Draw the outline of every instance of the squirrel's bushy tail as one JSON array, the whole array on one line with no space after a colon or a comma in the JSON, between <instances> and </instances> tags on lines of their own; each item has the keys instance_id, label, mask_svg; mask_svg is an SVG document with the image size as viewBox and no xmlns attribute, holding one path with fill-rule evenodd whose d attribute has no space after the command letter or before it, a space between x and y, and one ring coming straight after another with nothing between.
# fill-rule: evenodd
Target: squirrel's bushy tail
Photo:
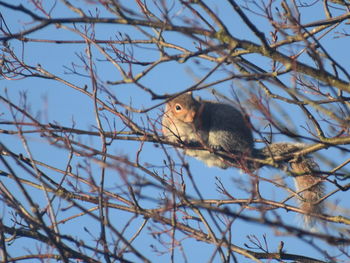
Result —
<instances>
[{"instance_id":1,"label":"squirrel's bushy tail","mask_svg":"<svg viewBox=\"0 0 350 263\"><path fill-rule=\"evenodd\" d=\"M321 199L324 195L324 185L321 178L317 172L319 171L319 167L312 157L303 156L295 159L289 160L291 171L294 175L294 179L298 196L298 200L300 208L304 213L304 225L312 227L316 221L312 214L319 214L323 212L323 204L321 203ZM298 143L274 143L267 146L259 151L259 158L272 158L281 156L298 151L306 147L306 144ZM283 162L286 163L287 159Z\"/></svg>"},{"instance_id":2,"label":"squirrel's bushy tail","mask_svg":"<svg viewBox=\"0 0 350 263\"><path fill-rule=\"evenodd\" d=\"M313 159L308 157L302 157L297 160L290 163L291 168L295 176L295 183L297 192L299 196L298 200L301 210L305 213L304 217L304 221L305 225L312 226L315 224L316 220L310 214L322 214L323 210L323 204L320 202L322 197L324 196L324 185L321 178L316 174L319 169L319 167Z\"/></svg>"}]
</instances>

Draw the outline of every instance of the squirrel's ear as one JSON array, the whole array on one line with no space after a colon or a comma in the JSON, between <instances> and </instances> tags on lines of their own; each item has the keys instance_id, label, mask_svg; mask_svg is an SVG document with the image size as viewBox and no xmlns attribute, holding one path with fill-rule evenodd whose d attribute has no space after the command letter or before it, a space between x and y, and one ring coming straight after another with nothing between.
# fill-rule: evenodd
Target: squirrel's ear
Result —
<instances>
[{"instance_id":1,"label":"squirrel's ear","mask_svg":"<svg viewBox=\"0 0 350 263\"><path fill-rule=\"evenodd\" d=\"M184 94L186 94L191 96L192 98L193 96L193 91L189 91Z\"/></svg>"}]
</instances>

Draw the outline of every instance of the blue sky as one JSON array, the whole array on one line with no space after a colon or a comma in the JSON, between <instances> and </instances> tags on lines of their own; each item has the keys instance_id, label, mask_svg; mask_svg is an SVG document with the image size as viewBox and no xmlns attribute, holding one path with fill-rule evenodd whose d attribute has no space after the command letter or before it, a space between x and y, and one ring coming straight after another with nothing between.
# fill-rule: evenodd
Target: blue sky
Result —
<instances>
[{"instance_id":1,"label":"blue sky","mask_svg":"<svg viewBox=\"0 0 350 263\"><path fill-rule=\"evenodd\" d=\"M1 80L0 96L7 96L14 102L19 102L25 93L31 114L38 117L42 123L54 123L64 126L97 131L92 101L86 95L56 81L34 78L26 78L19 80ZM17 40L12 40L8 43L23 59L27 64L34 66L40 65L45 69L80 87L87 85L91 91L91 78L73 74L67 69L73 66L85 74L83 65L78 56L86 55L86 44L59 44L35 42L24 43ZM192 59L185 63L171 62L162 64L140 81L143 85L161 95L166 93L171 94L185 89L194 84L216 64L202 60L199 66ZM236 198L248 198L247 189L239 189L237 185L245 185L248 190L251 186L251 178L236 169L222 170L218 168L209 168L202 163L190 157L184 157L189 162L195 183L202 195L207 199L223 198L216 188L216 177L220 179ZM309 245L308 239L303 241L280 231L276 228L270 228L238 219L233 225L232 242L236 245L243 247L245 243L249 243L247 236L254 235L261 240L265 234L270 251L276 252L280 241L285 242L285 250L289 253L294 253L319 258L321 253ZM104 85L118 100L137 109L144 109L159 104L161 100L152 100L151 96L133 84L109 85L107 81L117 81L123 79L117 69L101 55L97 49L93 48L97 75ZM26 136L35 159L44 161L51 165L64 170L70 154L32 133ZM254 83L236 80L214 87L219 91L231 98L237 93L242 105L251 116L253 125L264 132L266 124L248 102L249 97L240 90L251 84L251 92L256 93ZM94 238L98 237L100 229L96 221L85 215L60 226L61 231L83 240L87 243L94 244ZM215 9L233 33L241 38L257 42L255 36L243 25L241 20L222 2L215 3ZM350 61L348 53L349 39L337 38L332 34L322 38L321 43L327 47L327 51L345 68L349 68ZM169 262L169 253L159 254L152 251L151 245L162 251L167 251L151 236L151 230L147 230L136 239L134 245L153 262ZM140 161L158 173L169 173L169 170L162 168L165 157L162 149L151 143L145 143L140 154ZM214 246L186 238L182 243L189 262L206 262L216 250ZM129 35L133 38L145 38L137 29L125 26L104 24L95 26L96 39L116 39L120 33ZM38 39L48 39L83 40L80 36L65 29L51 26L27 36ZM110 154L127 156L134 161L141 146L140 142L122 141L114 141L108 148ZM286 121L285 125L293 126L303 134L308 135L304 128L309 124L298 108L282 103L277 104L288 113L292 123ZM87 167L91 168L91 174L98 183L100 167L96 162L75 156L71 162L76 172L88 177ZM132 113L133 120L144 127L149 123L155 124L158 132L161 132L159 122L163 107L159 107L144 114ZM29 17L19 17L17 13L6 10L1 13L13 32L28 27ZM123 192L126 186L115 169L108 169L106 175L106 189L117 192ZM264 197L282 201L289 194L269 183L261 182L261 191ZM141 201L144 206L151 208L158 208L157 202L163 195L162 191L154 187L147 186L141 189L142 195L156 199ZM308 8L300 8L304 23L324 18L321 3ZM25 155L25 150L18 137L0 134L0 141L12 150ZM109 216L112 223L120 230L133 215L111 209ZM166 40L174 43L178 42L192 50L196 47L192 40L175 33L164 33ZM159 52L149 49L135 48L133 54L141 61L150 61L159 56ZM328 199L349 210L349 192L341 192ZM59 219L75 214L78 210L59 210L70 205L65 201L56 200L54 204L57 208ZM330 160L340 164L348 157L333 149L321 152ZM300 221L293 212L287 212L280 209L278 213L287 224L298 226ZM53 8L53 17L64 17L77 16L59 3ZM123 127L119 119L108 112L104 112L107 120L102 122L107 131L109 125L116 125L117 130ZM29 249L25 239L14 242L9 249L11 255L16 256L16 251ZM100 149L100 139L86 136L76 137L80 142ZM281 175L279 170L263 168L258 175L275 180ZM131 222L132 226L127 229L126 236L131 237L144 221L140 215ZM269 31L269 25L261 18L249 13L251 18L262 31ZM28 187L36 202L44 206L46 202L42 192ZM187 192L198 199L189 177L184 175ZM250 55L256 64L266 67L269 61L256 55ZM4 222L10 222L9 210L2 203L1 208ZM0 121L11 119L8 108L0 110ZM17 188L10 179L2 179L10 191L17 192ZM270 101L277 119L284 121L288 119L273 106L275 102ZM207 82L222 78L228 73L222 70L213 75ZM179 163L176 150L167 145L169 152L175 161ZM213 98L209 90L204 90L195 94L207 98ZM182 12L176 3L171 11L174 18ZM331 252L333 248L317 240L317 245ZM95 6L87 4L81 7L95 14ZM141 178L150 179L142 171L132 170ZM181 251L176 249L176 259L182 262ZM133 73L143 70L142 66L134 66ZM321 169L329 169L328 163L320 163ZM140 179L130 175L129 182L136 182ZM52 176L58 179L60 175L44 169ZM35 9L26 1L17 1L28 7ZM282 136L276 136L275 140L291 140ZM285 178L289 185L293 188L293 179ZM231 209L236 212L240 211L240 206L232 206ZM99 16L112 16L103 10ZM341 226L330 226L331 232L336 233L334 229ZM327 185L328 192L335 188L331 185ZM280 78L287 83L290 76ZM239 262L249 261L238 256ZM101 98L107 98L106 94L100 92ZM177 233L179 240L184 237L181 233ZM132 3L129 8L139 10ZM274 213L268 213L269 218L274 218ZM249 215L254 216L256 212L248 211ZM214 262L220 260L216 254ZM83 25L78 24L77 28L82 29ZM287 203L295 205L294 200ZM229 71L231 66L224 66ZM146 29L150 34L153 30ZM83 164L85 169L78 167ZM148 228L154 223L149 222ZM34 245L30 250L35 251ZM0 170L4 168L0 163ZM24 172L18 168L19 173Z\"/></svg>"}]
</instances>

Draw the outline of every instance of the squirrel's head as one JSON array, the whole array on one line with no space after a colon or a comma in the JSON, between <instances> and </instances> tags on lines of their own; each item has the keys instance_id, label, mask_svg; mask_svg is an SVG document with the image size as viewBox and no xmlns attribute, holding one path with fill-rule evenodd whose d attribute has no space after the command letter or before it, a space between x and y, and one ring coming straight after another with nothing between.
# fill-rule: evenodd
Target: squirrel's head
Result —
<instances>
[{"instance_id":1,"label":"squirrel's head","mask_svg":"<svg viewBox=\"0 0 350 263\"><path fill-rule=\"evenodd\" d=\"M188 123L193 123L195 119L196 114L198 111L199 106L199 102L195 100L192 96L192 92L187 92L171 100L166 104L166 108L165 111L171 116L183 122Z\"/></svg>"}]
</instances>

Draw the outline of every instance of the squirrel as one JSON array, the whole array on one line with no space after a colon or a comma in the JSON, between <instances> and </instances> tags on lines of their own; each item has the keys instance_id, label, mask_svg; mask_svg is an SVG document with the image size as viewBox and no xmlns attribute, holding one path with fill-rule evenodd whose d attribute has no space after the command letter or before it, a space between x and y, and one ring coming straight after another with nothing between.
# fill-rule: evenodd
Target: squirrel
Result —
<instances>
[{"instance_id":1,"label":"squirrel","mask_svg":"<svg viewBox=\"0 0 350 263\"><path fill-rule=\"evenodd\" d=\"M184 153L200 160L210 166L216 166L225 169L229 167L237 167L251 172L265 165L257 160L272 158L279 156L289 155L306 147L308 144L298 143L272 143L261 149L254 148L254 142L251 125L248 118L244 117L242 113L234 107L228 104L219 102L193 99L192 92L187 92L167 102L162 120L162 133L169 142L185 144ZM318 166L311 157L303 156L291 160L284 160L276 164L282 167L289 161L292 173L294 177L300 208L303 212L305 225L312 226L317 222L311 215L323 213L321 199L324 194L324 187L321 178L317 176Z\"/></svg>"}]
</instances>

